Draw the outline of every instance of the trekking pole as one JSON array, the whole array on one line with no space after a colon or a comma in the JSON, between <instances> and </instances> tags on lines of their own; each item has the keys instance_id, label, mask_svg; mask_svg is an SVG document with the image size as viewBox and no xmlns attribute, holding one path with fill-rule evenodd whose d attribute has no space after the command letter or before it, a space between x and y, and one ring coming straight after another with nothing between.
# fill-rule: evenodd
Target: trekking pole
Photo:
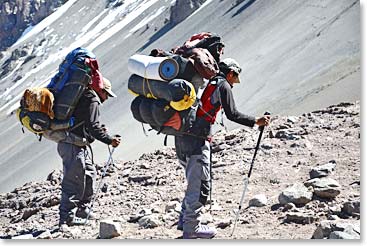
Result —
<instances>
[{"instance_id":1,"label":"trekking pole","mask_svg":"<svg viewBox=\"0 0 367 246\"><path fill-rule=\"evenodd\" d=\"M111 148L113 149L111 151L108 145L109 153L109 157L106 164L103 169L101 176L101 178L98 184L96 194L94 196L93 200L92 200L90 208L88 214L84 223L85 224L86 224L89 218L90 214L92 211L93 206L98 194L103 180L109 167L112 162L113 164L113 160L112 156L115 150L115 147ZM119 135L115 135L116 137L120 137Z\"/></svg>"},{"instance_id":2,"label":"trekking pole","mask_svg":"<svg viewBox=\"0 0 367 246\"><path fill-rule=\"evenodd\" d=\"M211 215L212 210L211 212L212 204L212 180L213 176L212 169L212 145L210 141L209 145L210 143L210 161L209 170L210 180L209 187L210 185L209 192L209 196L210 204L209 209Z\"/></svg>"},{"instance_id":3,"label":"trekking pole","mask_svg":"<svg viewBox=\"0 0 367 246\"><path fill-rule=\"evenodd\" d=\"M247 176L244 180L244 188L240 201L239 205L238 210L236 213L233 230L232 229L231 237L233 236L235 231L240 211L241 210L244 199L249 181L250 175L251 177L252 170L256 156L258 150L260 145L260 143L265 126L260 126L259 129L260 131L256 147L255 146L255 151L250 167L249 172ZM270 113L266 111L264 115L270 115Z\"/></svg>"}]
</instances>

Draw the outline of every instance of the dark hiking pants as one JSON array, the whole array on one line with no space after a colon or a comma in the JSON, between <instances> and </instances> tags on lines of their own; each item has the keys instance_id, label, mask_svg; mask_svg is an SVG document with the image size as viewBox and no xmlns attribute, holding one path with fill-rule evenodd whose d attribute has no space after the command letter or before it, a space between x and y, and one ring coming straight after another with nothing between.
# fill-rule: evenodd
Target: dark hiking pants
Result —
<instances>
[{"instance_id":1,"label":"dark hiking pants","mask_svg":"<svg viewBox=\"0 0 367 246\"><path fill-rule=\"evenodd\" d=\"M88 206L92 198L96 174L96 169L92 163L87 147L81 147L67 143L58 143L58 152L63 162L63 169L62 192L59 210L60 219L60 223L65 222L68 218L69 214L74 207L82 207Z\"/></svg>"},{"instance_id":2,"label":"dark hiking pants","mask_svg":"<svg viewBox=\"0 0 367 246\"><path fill-rule=\"evenodd\" d=\"M184 166L185 170L185 174L187 182L187 186L182 206L183 222L184 220L183 230L186 232L194 232L200 222L198 218L200 215L202 209L206 203L209 195L210 185L210 143L202 139L198 139L194 137L184 136L186 137L175 137L175 143L176 151L180 164Z\"/></svg>"}]
</instances>

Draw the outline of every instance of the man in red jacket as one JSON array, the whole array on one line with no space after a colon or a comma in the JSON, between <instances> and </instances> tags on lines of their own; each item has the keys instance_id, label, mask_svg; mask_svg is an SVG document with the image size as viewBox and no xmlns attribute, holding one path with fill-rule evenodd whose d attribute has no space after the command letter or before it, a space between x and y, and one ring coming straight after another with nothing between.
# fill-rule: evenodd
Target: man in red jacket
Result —
<instances>
[{"instance_id":1,"label":"man in red jacket","mask_svg":"<svg viewBox=\"0 0 367 246\"><path fill-rule=\"evenodd\" d=\"M183 231L183 239L200 238L211 238L215 236L216 232L215 228L200 224L198 218L203 207L206 204L210 188L210 174L209 170L210 162L210 149L211 125L214 124L218 112L222 107L227 118L239 124L251 127L255 125L261 126L268 125L270 121L270 116L263 116L257 118L243 114L237 110L235 104L232 92L232 88L235 83L240 83L239 76L242 70L237 62L234 59L228 58L219 63L220 72L214 78L210 80L201 97L201 105L198 110L196 116L197 117L189 134L182 137L175 137L175 143L176 151L180 164L185 167L187 183L187 187L182 205L182 211L177 228Z\"/></svg>"}]
</instances>

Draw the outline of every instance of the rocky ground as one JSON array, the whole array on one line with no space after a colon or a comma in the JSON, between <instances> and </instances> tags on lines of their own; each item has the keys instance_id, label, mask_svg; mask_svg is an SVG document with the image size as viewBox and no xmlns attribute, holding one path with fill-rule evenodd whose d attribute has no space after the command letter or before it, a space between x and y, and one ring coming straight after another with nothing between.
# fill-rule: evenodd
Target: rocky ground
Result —
<instances>
[{"instance_id":1,"label":"rocky ground","mask_svg":"<svg viewBox=\"0 0 367 246\"><path fill-rule=\"evenodd\" d=\"M274 117L271 126L265 130L260 149L257 156L245 199L233 239L296 239L329 238L360 239L360 103L355 103L343 103L300 116ZM143 154L138 160L126 162L115 160L114 165L108 170L102 190L97 197L94 209L99 218L83 226L63 227L59 230L55 229L58 221L58 206L60 198L61 171L52 172L46 181L39 183L29 183L10 192L0 195L0 238L67 238L88 239L105 238L128 239L179 239L183 232L176 230L176 224L185 187L184 170L178 165L173 148L165 148L151 153ZM216 135L213 144L213 188L211 208L207 205L201 219L203 223L207 223L216 227L218 231L217 239L230 239L235 215L243 188L243 179L247 175L258 136L258 129L242 128L228 132L221 132ZM104 164L99 164L100 173Z\"/></svg>"}]
</instances>

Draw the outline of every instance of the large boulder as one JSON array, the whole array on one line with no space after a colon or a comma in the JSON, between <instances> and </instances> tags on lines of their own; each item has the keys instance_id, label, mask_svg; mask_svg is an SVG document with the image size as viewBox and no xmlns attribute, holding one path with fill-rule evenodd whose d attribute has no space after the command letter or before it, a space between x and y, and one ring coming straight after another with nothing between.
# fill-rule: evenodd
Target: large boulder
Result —
<instances>
[{"instance_id":1,"label":"large boulder","mask_svg":"<svg viewBox=\"0 0 367 246\"><path fill-rule=\"evenodd\" d=\"M330 178L315 178L305 182L304 185L307 187L312 186L314 189L314 194L318 196L318 197L330 199L334 198L341 193L341 187L339 183L335 180Z\"/></svg>"},{"instance_id":2,"label":"large boulder","mask_svg":"<svg viewBox=\"0 0 367 246\"><path fill-rule=\"evenodd\" d=\"M121 231L122 231L120 222L115 220L109 219L105 219L100 222L99 235L100 238L103 239L107 239L119 236L121 235Z\"/></svg>"},{"instance_id":3,"label":"large boulder","mask_svg":"<svg viewBox=\"0 0 367 246\"><path fill-rule=\"evenodd\" d=\"M285 217L285 222L291 222L299 224L310 224L316 220L316 217L314 212L310 211L311 212L288 212Z\"/></svg>"},{"instance_id":4,"label":"large boulder","mask_svg":"<svg viewBox=\"0 0 367 246\"><path fill-rule=\"evenodd\" d=\"M332 173L335 169L336 165L336 162L333 160L328 163L323 165L312 168L310 172L310 177L311 179L316 178L325 177Z\"/></svg>"},{"instance_id":5,"label":"large boulder","mask_svg":"<svg viewBox=\"0 0 367 246\"><path fill-rule=\"evenodd\" d=\"M263 194L258 194L260 195L255 195L249 202L249 206L253 206L258 207L266 206L267 202L267 199L265 195Z\"/></svg>"},{"instance_id":6,"label":"large boulder","mask_svg":"<svg viewBox=\"0 0 367 246\"><path fill-rule=\"evenodd\" d=\"M313 193L308 189L301 183L296 183L292 186L287 188L283 191L281 193L278 197L279 203L283 205L284 205L288 203L293 203L295 204L302 205L306 204L312 200Z\"/></svg>"},{"instance_id":7,"label":"large boulder","mask_svg":"<svg viewBox=\"0 0 367 246\"><path fill-rule=\"evenodd\" d=\"M354 200L356 201L349 201L344 203L342 207L342 212L343 212L348 215L353 216L359 216L360 214L360 201L358 200Z\"/></svg>"}]
</instances>

